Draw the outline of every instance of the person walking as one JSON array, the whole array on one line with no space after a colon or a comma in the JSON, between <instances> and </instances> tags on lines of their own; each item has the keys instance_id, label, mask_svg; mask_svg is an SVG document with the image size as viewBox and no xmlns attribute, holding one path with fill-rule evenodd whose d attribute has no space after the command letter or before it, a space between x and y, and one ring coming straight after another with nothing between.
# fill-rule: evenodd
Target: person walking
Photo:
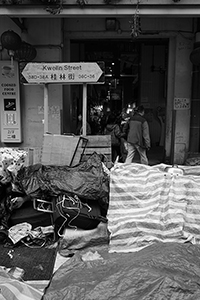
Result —
<instances>
[{"instance_id":1,"label":"person walking","mask_svg":"<svg viewBox=\"0 0 200 300\"><path fill-rule=\"evenodd\" d=\"M121 138L121 143L120 148L121 156L119 161L123 163L125 162L127 155L127 142L126 138L128 138L123 136ZM122 112L121 117L120 128L123 133L125 131L123 130L126 123L128 122L129 118L128 114L126 112Z\"/></svg>"},{"instance_id":2,"label":"person walking","mask_svg":"<svg viewBox=\"0 0 200 300\"><path fill-rule=\"evenodd\" d=\"M83 133L83 127L82 116L80 113L78 116L78 122L75 134L78 135L82 135ZM91 135L91 127L89 123L87 121L86 124L86 133L87 135Z\"/></svg>"},{"instance_id":3,"label":"person walking","mask_svg":"<svg viewBox=\"0 0 200 300\"><path fill-rule=\"evenodd\" d=\"M145 110L144 112L144 107L141 105L135 109L135 113L134 114L124 126L123 130L126 137L127 135L127 151L128 151L125 163L132 163L132 161L135 155L136 151L139 153L141 165L142 164L148 165L148 160L147 156L146 151L150 149L150 140L149 127L147 122L144 116Z\"/></svg>"},{"instance_id":4,"label":"person walking","mask_svg":"<svg viewBox=\"0 0 200 300\"><path fill-rule=\"evenodd\" d=\"M120 126L116 123L116 119L115 115L111 113L108 117L107 124L104 130L104 134L107 135L111 135L111 141L112 159L113 164L119 156L119 159L121 155L120 152L120 145L121 141L122 133L120 129Z\"/></svg>"}]
</instances>

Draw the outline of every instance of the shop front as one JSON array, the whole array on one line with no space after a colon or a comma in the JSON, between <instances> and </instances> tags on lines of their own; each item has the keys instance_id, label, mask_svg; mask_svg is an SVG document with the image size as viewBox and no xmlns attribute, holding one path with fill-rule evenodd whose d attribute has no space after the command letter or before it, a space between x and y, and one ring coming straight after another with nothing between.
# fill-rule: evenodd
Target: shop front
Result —
<instances>
[{"instance_id":1,"label":"shop front","mask_svg":"<svg viewBox=\"0 0 200 300\"><path fill-rule=\"evenodd\" d=\"M117 116L132 109L139 104L144 106L150 129L152 147L162 147L168 162L182 164L185 160L191 145L190 136L192 84L193 64L189 61L195 39L196 19L186 13L185 7L180 3L175 4L171 0L167 7L159 2L157 6L153 2L153 7L142 5L135 0L131 8L124 0L124 5L107 5L102 3L97 6L90 6L90 1L83 6L70 2L68 12L64 6L60 13L52 15L47 11L41 11L41 7L35 7L39 13L37 17L28 10L28 4L23 10L18 6L14 14L17 18L10 17L12 8L7 7L7 16L0 16L1 34L9 29L18 33L23 40L33 45L38 52L32 62L103 62L105 66L104 73L104 82L93 84L87 84L87 120L94 123L93 134L102 134L101 127L96 125L107 111L115 112ZM76 132L78 118L83 106L83 84L72 85L62 82L58 84L48 84L48 91L49 98L48 107L48 131L57 134L71 134ZM44 86L40 84L28 84L20 81L20 94L22 137L22 143L8 143L8 145L22 147L41 147L44 133ZM7 61L11 60L6 49L1 50L1 61ZM18 59L19 69L27 63ZM180 4L183 14L179 15L177 9ZM198 152L199 145L195 144L192 150ZM5 145L1 136L1 146ZM1 117L1 127L3 123L3 117ZM21 18L23 14L23 24Z\"/></svg>"},{"instance_id":2,"label":"shop front","mask_svg":"<svg viewBox=\"0 0 200 300\"><path fill-rule=\"evenodd\" d=\"M71 61L105 61L105 85L88 85L88 119L92 118L94 113L100 115L108 110L114 111L118 115L122 112L133 108L138 105L143 105L145 110L150 129L152 147L159 147L163 148L164 155L166 160L171 163L183 163L189 150L190 111L191 89L192 79L191 74L192 68L192 64L189 58L193 48L192 19L179 19L178 22L173 18L165 19L163 28L163 19L160 18L152 19L145 18L141 20L143 32L138 38L131 38L130 33L130 25L127 19L118 19L117 23L120 28L113 31L106 30L105 23L106 19L74 20L68 20L66 23L66 41L68 54L70 57ZM74 131L76 126L76 118L81 109L82 102L81 100L82 86L71 86L70 91L72 96L71 111L72 122L68 124L69 128L64 124L64 132ZM176 106L178 100L180 103L189 102L189 105L185 106L181 104ZM93 26L93 32L88 31L92 24L97 24ZM84 33L80 30L81 26L87 31Z\"/></svg>"}]
</instances>

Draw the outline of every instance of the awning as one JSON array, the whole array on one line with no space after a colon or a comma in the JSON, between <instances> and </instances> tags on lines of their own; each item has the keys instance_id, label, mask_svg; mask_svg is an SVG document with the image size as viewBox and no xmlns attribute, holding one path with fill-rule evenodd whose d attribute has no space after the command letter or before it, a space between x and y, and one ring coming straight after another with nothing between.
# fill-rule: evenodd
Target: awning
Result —
<instances>
[{"instance_id":1,"label":"awning","mask_svg":"<svg viewBox=\"0 0 200 300\"><path fill-rule=\"evenodd\" d=\"M93 5L91 0L87 0L87 4L83 6L78 5L75 0L73 0L73 6L71 1L64 0L59 14L53 15L56 17L65 17L69 18L80 17L84 18L87 17L97 17L101 18L110 16L117 17L123 17L130 16L134 15L136 6L136 1L133 0L134 4L130 4L130 1L125 1L121 0L117 5L110 5L102 4L103 2L101 0L101 5L96 1L93 0ZM174 2L173 0L163 1L160 5L161 1L157 1L158 4L154 4L157 2L152 0L150 5L148 1L144 1L143 4L139 4L139 12L140 16L151 17L199 17L200 13L200 1L187 1L189 4L184 3L183 5L182 0L178 2ZM45 4L41 1L42 3L36 4L32 1L28 0L23 1L23 4L11 5L6 5L0 0L0 16L23 17L52 17L52 14L44 8L52 5L50 4ZM112 1L112 3L116 3L116 1ZM55 7L55 3L52 7ZM129 2L129 4L125 3Z\"/></svg>"}]
</instances>

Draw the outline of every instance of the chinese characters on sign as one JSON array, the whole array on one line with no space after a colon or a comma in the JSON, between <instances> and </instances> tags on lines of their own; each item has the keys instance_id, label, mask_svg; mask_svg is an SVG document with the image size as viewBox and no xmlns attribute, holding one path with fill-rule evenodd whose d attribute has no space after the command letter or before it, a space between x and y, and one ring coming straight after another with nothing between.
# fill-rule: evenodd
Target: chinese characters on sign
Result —
<instances>
[{"instance_id":1,"label":"chinese characters on sign","mask_svg":"<svg viewBox=\"0 0 200 300\"><path fill-rule=\"evenodd\" d=\"M190 109L190 99L188 98L174 98L174 109L177 110L185 110Z\"/></svg>"},{"instance_id":2,"label":"chinese characters on sign","mask_svg":"<svg viewBox=\"0 0 200 300\"><path fill-rule=\"evenodd\" d=\"M104 83L104 72L105 66L104 62L70 62L68 63L28 63L23 70L21 74L27 82L29 84L44 84L44 133L48 132L48 88L47 84L83 84L83 134L86 135L86 118L87 96L87 84Z\"/></svg>"},{"instance_id":3,"label":"chinese characters on sign","mask_svg":"<svg viewBox=\"0 0 200 300\"><path fill-rule=\"evenodd\" d=\"M28 63L22 72L22 74L28 83L67 83L71 84L76 83L94 83L98 81L102 75L103 71L97 63L85 62L87 63Z\"/></svg>"}]
</instances>

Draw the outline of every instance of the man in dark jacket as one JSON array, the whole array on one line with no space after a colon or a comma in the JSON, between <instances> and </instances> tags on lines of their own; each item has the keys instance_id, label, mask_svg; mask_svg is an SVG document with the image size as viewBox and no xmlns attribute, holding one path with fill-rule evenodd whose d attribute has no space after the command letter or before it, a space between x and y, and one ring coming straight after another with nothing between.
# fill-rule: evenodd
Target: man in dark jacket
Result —
<instances>
[{"instance_id":1,"label":"man in dark jacket","mask_svg":"<svg viewBox=\"0 0 200 300\"><path fill-rule=\"evenodd\" d=\"M135 113L130 119L124 126L124 131L127 136L127 151L128 151L125 163L132 163L132 161L135 155L136 151L138 151L140 158L141 164L149 165L148 164L148 159L146 153L146 149L150 149L150 142L149 127L147 122L145 118L144 117L144 108L143 106L139 106L135 111Z\"/></svg>"},{"instance_id":2,"label":"man in dark jacket","mask_svg":"<svg viewBox=\"0 0 200 300\"><path fill-rule=\"evenodd\" d=\"M107 123L107 124L104 130L104 134L109 135L111 135L111 140L112 158L112 159L113 164L118 156L120 157L121 156L120 149L121 138L123 135L119 126L116 122L116 118L114 114L111 113L108 118Z\"/></svg>"}]
</instances>

